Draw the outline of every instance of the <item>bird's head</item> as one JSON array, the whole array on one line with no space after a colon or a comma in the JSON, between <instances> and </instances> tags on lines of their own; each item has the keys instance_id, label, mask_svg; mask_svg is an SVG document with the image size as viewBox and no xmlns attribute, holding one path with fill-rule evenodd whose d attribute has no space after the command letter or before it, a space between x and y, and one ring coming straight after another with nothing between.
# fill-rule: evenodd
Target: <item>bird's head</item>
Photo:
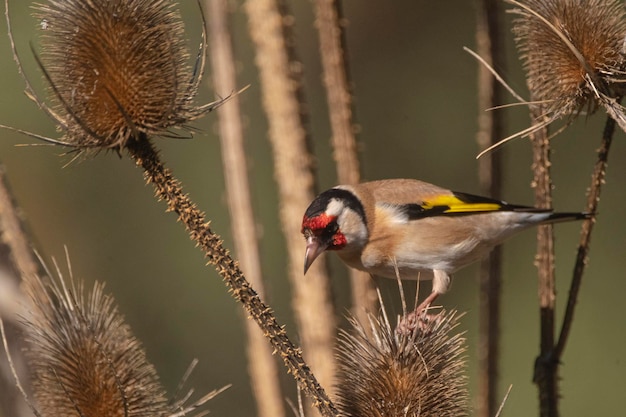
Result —
<instances>
[{"instance_id":1,"label":"bird's head","mask_svg":"<svg viewBox=\"0 0 626 417\"><path fill-rule=\"evenodd\" d=\"M356 195L347 187L345 188L333 188L322 193L315 198L306 211L303 218L301 231L306 240L306 249L304 267L305 274L316 258L326 250L361 250L366 243L368 235L367 225L363 205Z\"/></svg>"}]
</instances>

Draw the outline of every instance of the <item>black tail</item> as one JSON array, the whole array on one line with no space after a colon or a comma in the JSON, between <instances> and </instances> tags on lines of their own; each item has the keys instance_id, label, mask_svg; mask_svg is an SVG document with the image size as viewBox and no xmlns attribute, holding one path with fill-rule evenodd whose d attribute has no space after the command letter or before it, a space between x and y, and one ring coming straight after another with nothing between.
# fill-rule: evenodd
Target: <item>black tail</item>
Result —
<instances>
[{"instance_id":1,"label":"black tail","mask_svg":"<svg viewBox=\"0 0 626 417\"><path fill-rule=\"evenodd\" d=\"M596 214L587 212L555 212L550 215L546 220L541 223L544 224L549 224L570 221L580 220L584 220L592 218Z\"/></svg>"}]
</instances>

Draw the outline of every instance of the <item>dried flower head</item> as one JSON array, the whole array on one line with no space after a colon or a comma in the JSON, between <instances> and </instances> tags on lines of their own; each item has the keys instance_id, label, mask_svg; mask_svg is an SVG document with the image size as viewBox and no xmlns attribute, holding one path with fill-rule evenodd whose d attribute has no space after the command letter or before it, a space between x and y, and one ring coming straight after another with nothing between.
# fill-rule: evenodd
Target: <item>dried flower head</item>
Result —
<instances>
[{"instance_id":1,"label":"dried flower head","mask_svg":"<svg viewBox=\"0 0 626 417\"><path fill-rule=\"evenodd\" d=\"M625 8L620 0L507 0L516 7L511 11L520 16L515 19L513 29L520 54L523 59L532 100L544 103L548 118L552 120L562 117L574 117L584 108L592 111L607 100L621 95L622 83L626 82L624 47L626 32Z\"/></svg>"},{"instance_id":2,"label":"dried flower head","mask_svg":"<svg viewBox=\"0 0 626 417\"><path fill-rule=\"evenodd\" d=\"M155 369L148 361L141 343L135 338L115 305L113 298L103 292L104 285L97 283L89 294L85 295L82 281L71 279L67 284L58 272L59 278L48 280L44 283L38 278L29 278L24 285L30 302L25 320L28 365L32 375L32 386L40 416L148 416L153 417L162 416L193 415L193 411L221 391L213 391L191 404L184 404L189 396L180 401L168 401Z\"/></svg>"},{"instance_id":3,"label":"dried flower head","mask_svg":"<svg viewBox=\"0 0 626 417\"><path fill-rule=\"evenodd\" d=\"M33 388L41 414L45 416L103 416L144 415L165 416L170 411L165 394L154 368L147 360L140 342L134 338L114 304L111 297L103 293L103 286L97 283L92 292L85 298L82 285L73 285L70 289L56 282L48 286L33 284L27 289L32 302L32 311L27 320L28 356L33 379Z\"/></svg>"},{"instance_id":4,"label":"dried flower head","mask_svg":"<svg viewBox=\"0 0 626 417\"><path fill-rule=\"evenodd\" d=\"M339 383L337 387L337 407L343 415L364 417L405 416L466 416L468 412L468 395L463 354L466 350L464 337L460 334L451 334L458 323L458 315L454 312L442 312L438 318L415 330L411 335L399 334L393 330L386 319L370 317L371 335L355 320L351 320L354 333L341 332L338 355L339 363Z\"/></svg>"},{"instance_id":5,"label":"dried flower head","mask_svg":"<svg viewBox=\"0 0 626 417\"><path fill-rule=\"evenodd\" d=\"M172 0L48 0L34 6L34 15L39 20L41 56L36 58L49 84L50 106L38 98L27 80L27 92L58 124L64 135L62 139L54 142L82 149L122 149L130 139L139 140L153 135L172 136L170 128L181 127L216 107L222 101L199 106L194 104L205 63L205 43L203 39L195 68L191 67L185 40L183 22ZM14 49L14 57L21 67Z\"/></svg>"}]
</instances>

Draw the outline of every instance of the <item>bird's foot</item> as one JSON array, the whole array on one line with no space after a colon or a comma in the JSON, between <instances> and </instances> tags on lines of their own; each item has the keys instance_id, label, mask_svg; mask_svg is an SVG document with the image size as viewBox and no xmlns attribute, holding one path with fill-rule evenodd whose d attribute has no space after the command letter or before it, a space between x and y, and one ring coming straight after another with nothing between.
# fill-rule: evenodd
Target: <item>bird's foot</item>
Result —
<instances>
[{"instance_id":1,"label":"bird's foot","mask_svg":"<svg viewBox=\"0 0 626 417\"><path fill-rule=\"evenodd\" d=\"M395 331L397 335L406 336L414 335L416 331L418 331L424 334L428 334L441 317L440 313L434 314L428 314L428 308L419 308L407 314L406 314L400 318L396 327Z\"/></svg>"},{"instance_id":2,"label":"bird's foot","mask_svg":"<svg viewBox=\"0 0 626 417\"><path fill-rule=\"evenodd\" d=\"M420 304L419 304L413 312L406 314L400 319L396 328L396 334L401 335L411 335L418 329L424 333L429 333L434 321L438 319L439 314L428 314L428 310L440 293L434 291Z\"/></svg>"}]
</instances>

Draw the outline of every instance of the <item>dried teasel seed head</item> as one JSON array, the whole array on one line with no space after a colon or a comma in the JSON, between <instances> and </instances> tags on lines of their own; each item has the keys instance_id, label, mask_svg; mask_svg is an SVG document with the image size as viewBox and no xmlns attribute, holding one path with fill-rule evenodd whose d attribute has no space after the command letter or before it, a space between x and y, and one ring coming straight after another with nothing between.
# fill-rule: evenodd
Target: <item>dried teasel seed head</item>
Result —
<instances>
[{"instance_id":1,"label":"dried teasel seed head","mask_svg":"<svg viewBox=\"0 0 626 417\"><path fill-rule=\"evenodd\" d=\"M513 30L521 57L524 63L532 101L544 101L548 117L553 120L562 117L574 117L583 109L594 111L603 98L621 96L622 85L626 80L625 43L626 29L625 10L621 0L506 0L516 6L511 12L518 15L514 22Z\"/></svg>"},{"instance_id":2,"label":"dried teasel seed head","mask_svg":"<svg viewBox=\"0 0 626 417\"><path fill-rule=\"evenodd\" d=\"M61 279L44 284L37 280L29 280L26 285L26 292L31 301L30 311L26 319L27 357L32 376L32 386L39 411L42 416L167 416L173 413L154 367L147 361L145 353L139 341L134 337L114 304L113 298L103 293L103 285L97 283L86 297L82 283L71 282L68 287Z\"/></svg>"},{"instance_id":3,"label":"dried teasel seed head","mask_svg":"<svg viewBox=\"0 0 626 417\"><path fill-rule=\"evenodd\" d=\"M58 278L27 277L24 284L25 292L29 302L24 319L27 348L26 353L27 363L32 375L32 388L36 401L37 415L42 417L73 416L165 417L205 415L207 410L197 410L227 387L213 391L189 403L193 390L180 399L167 400L155 369L147 360L145 351L133 334L116 307L112 296L105 294L103 284L96 283L90 293L86 294L82 281L71 279L66 282L57 267ZM187 372L193 369L195 361Z\"/></svg>"},{"instance_id":4,"label":"dried teasel seed head","mask_svg":"<svg viewBox=\"0 0 626 417\"><path fill-rule=\"evenodd\" d=\"M397 334L385 318L370 317L371 336L356 320L352 319L353 333L341 332L338 350L339 368L339 383L337 387L337 406L342 415L358 417L435 416L468 416L468 396L464 354L466 349L464 336L453 331L457 325L459 316L454 312L441 312L438 317L408 335Z\"/></svg>"},{"instance_id":5,"label":"dried teasel seed head","mask_svg":"<svg viewBox=\"0 0 626 417\"><path fill-rule=\"evenodd\" d=\"M182 126L212 109L213 105L196 106L194 102L204 65L204 42L197 67L192 70L185 41L183 23L174 1L166 0L50 0L34 5L35 16L40 22L40 38L41 54L39 61L49 84L52 107L49 112L57 121L64 134L62 143L82 149L121 149L130 139L139 139L155 135L173 135L168 129Z\"/></svg>"}]
</instances>

